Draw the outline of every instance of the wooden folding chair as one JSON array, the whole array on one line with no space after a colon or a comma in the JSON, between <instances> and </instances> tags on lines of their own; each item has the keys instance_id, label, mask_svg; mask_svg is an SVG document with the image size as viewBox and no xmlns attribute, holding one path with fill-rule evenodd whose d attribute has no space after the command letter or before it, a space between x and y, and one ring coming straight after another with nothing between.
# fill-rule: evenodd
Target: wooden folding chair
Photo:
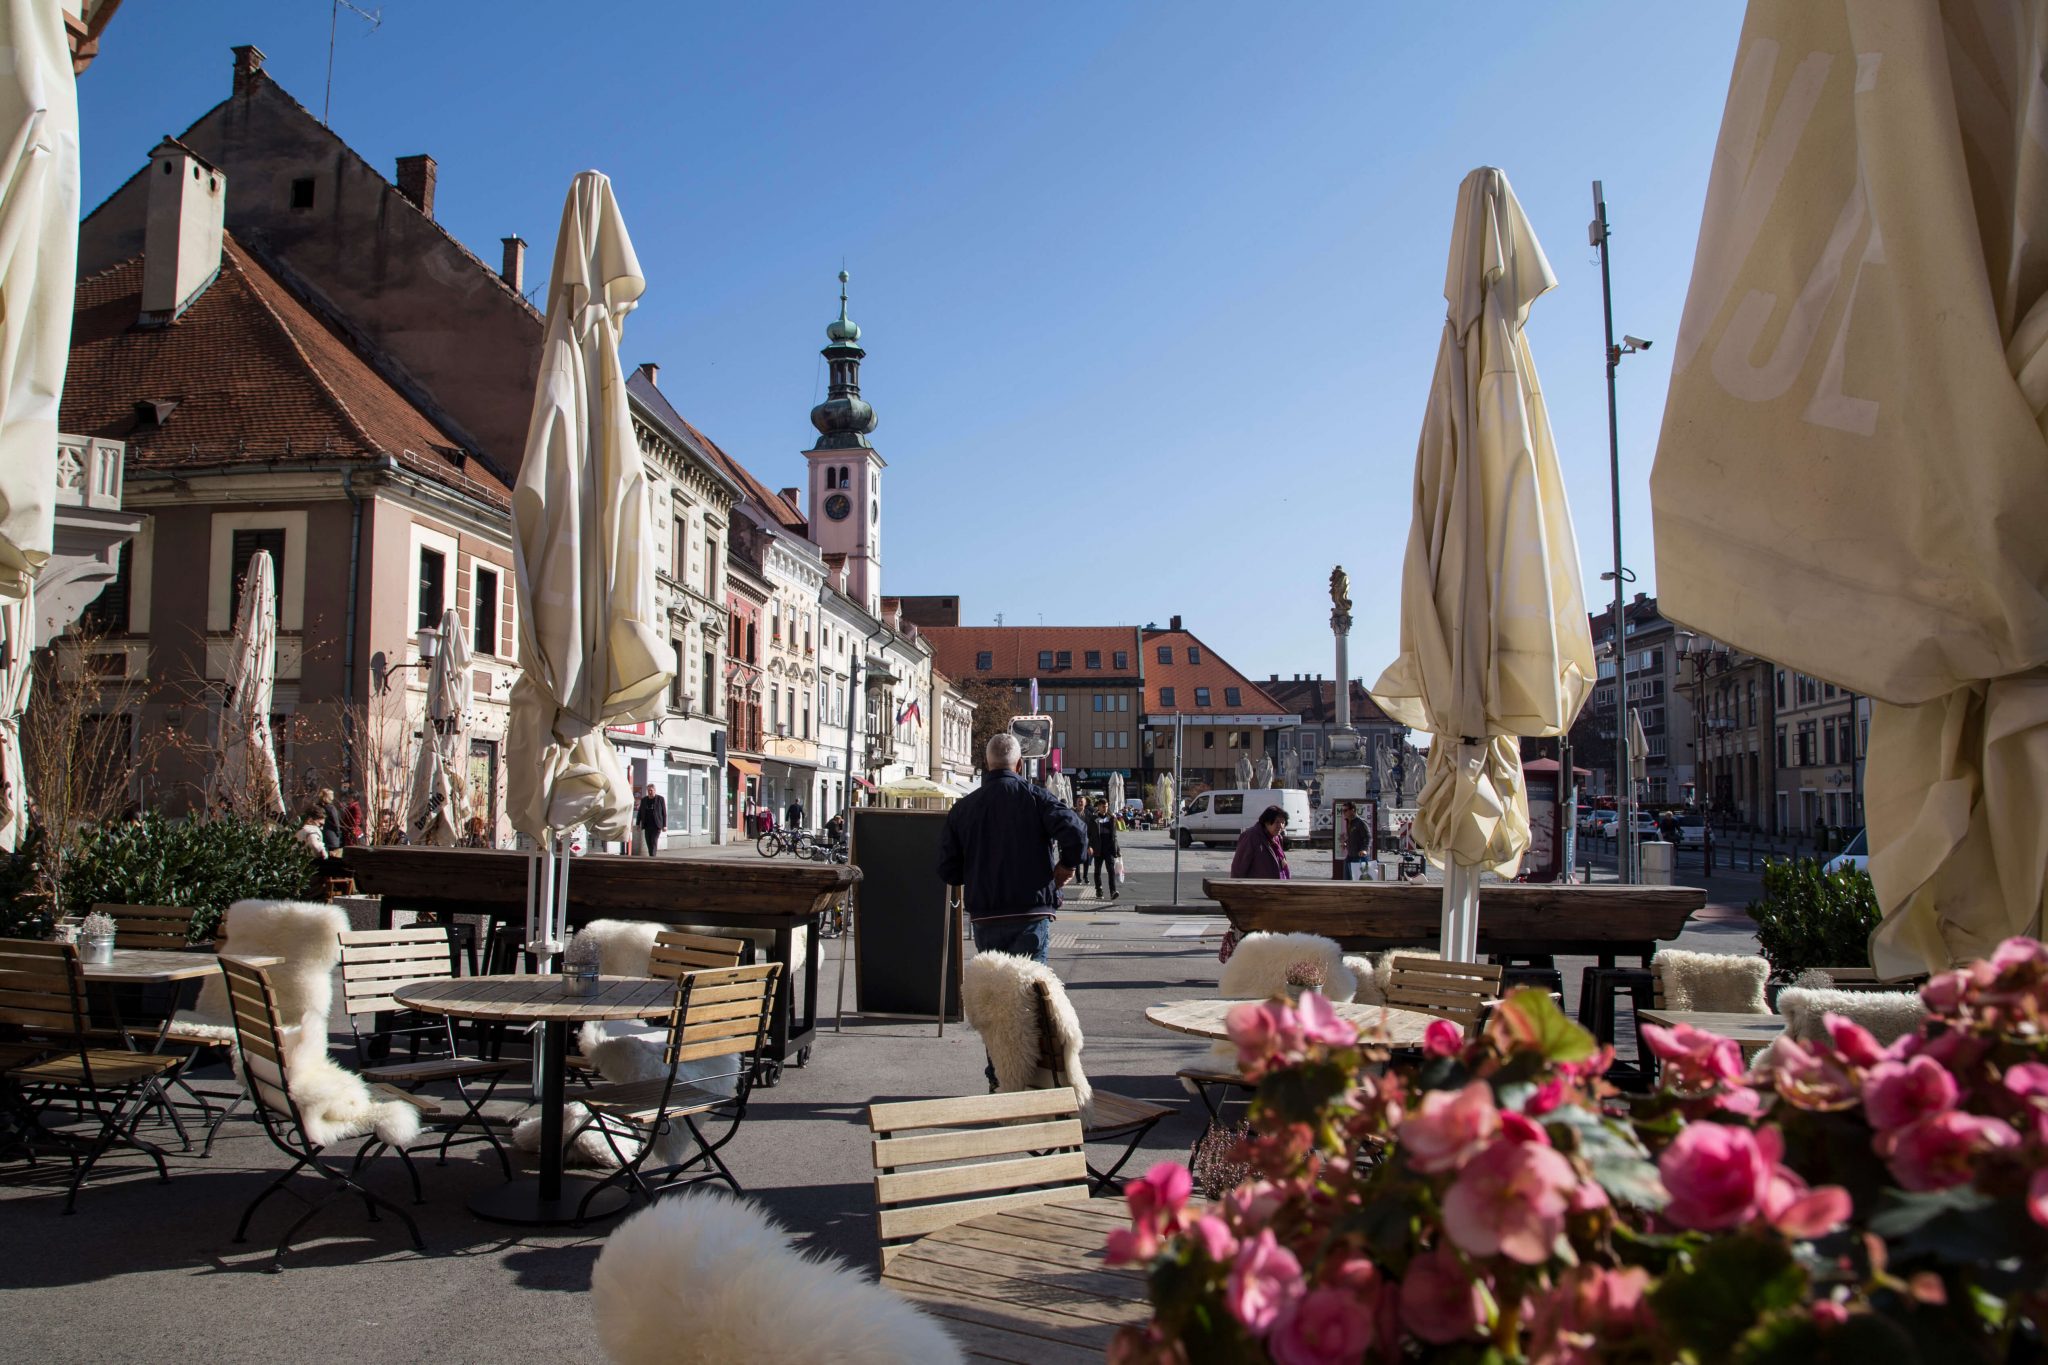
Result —
<instances>
[{"instance_id":1,"label":"wooden folding chair","mask_svg":"<svg viewBox=\"0 0 2048 1365\"><path fill-rule=\"evenodd\" d=\"M885 1270L898 1253L925 1234L971 1219L1015 1208L1086 1199L1091 1185L1076 1093L1064 1087L943 1099L871 1104L870 1113L881 1263Z\"/></svg>"},{"instance_id":2,"label":"wooden folding chair","mask_svg":"<svg viewBox=\"0 0 2048 1365\"><path fill-rule=\"evenodd\" d=\"M591 1115L586 1127L600 1134L621 1164L611 1176L590 1186L578 1207L579 1221L599 1191L615 1183L628 1183L650 1202L667 1189L708 1180L723 1180L737 1195L742 1187L717 1153L738 1133L766 1042L781 966L772 962L749 966L689 971L680 975L662 1056L663 1076L653 1080L602 1084L577 1097ZM692 1156L656 1169L652 1184L643 1169L661 1137L674 1132L679 1120L695 1144ZM724 1121L726 1130L715 1140L707 1139L699 1121ZM679 1078L677 1067L690 1064L693 1074ZM638 1143L638 1151L629 1151L624 1143ZM705 1170L684 1175L702 1162Z\"/></svg>"},{"instance_id":3,"label":"wooden folding chair","mask_svg":"<svg viewBox=\"0 0 2048 1365\"><path fill-rule=\"evenodd\" d=\"M13 1025L22 1035L8 1046L4 1075L10 1104L25 1125L20 1141L30 1150L51 1146L66 1151L74 1169L63 1212L74 1213L78 1193L100 1157L117 1144L149 1154L164 1182L169 1179L162 1149L134 1133L141 1112L162 1100L164 1078L180 1064L177 1057L93 1046L83 973L76 945L0 938L0 1024ZM67 1101L78 1116L98 1126L88 1139L44 1127L42 1120L58 1101Z\"/></svg>"},{"instance_id":4,"label":"wooden folding chair","mask_svg":"<svg viewBox=\"0 0 2048 1365\"><path fill-rule=\"evenodd\" d=\"M683 930L663 930L658 932L650 953L649 976L676 980L689 973L701 970L730 968L740 965L751 946L748 940Z\"/></svg>"},{"instance_id":5,"label":"wooden folding chair","mask_svg":"<svg viewBox=\"0 0 2048 1365\"><path fill-rule=\"evenodd\" d=\"M193 946L190 939L193 911L187 907L100 903L93 906L93 912L107 915L115 920L117 948L182 952Z\"/></svg>"},{"instance_id":6,"label":"wooden folding chair","mask_svg":"<svg viewBox=\"0 0 2048 1365\"><path fill-rule=\"evenodd\" d=\"M392 1085L409 1092L432 1082L453 1082L465 1113L444 1122L438 1164L446 1165L448 1149L463 1128L477 1129L476 1139L490 1143L507 1181L514 1178L509 1156L482 1109L506 1075L519 1068L517 1060L488 1060L461 1055L450 1018L420 1015L401 1006L390 993L407 982L452 978L455 948L447 925L340 933L343 999L355 1044L359 1073L371 1082ZM370 1065L358 1015L392 1012L383 1036L406 1039L411 1056L407 1061ZM486 1081L481 1095L471 1095L467 1081ZM422 1042L430 1049L429 1056L420 1056Z\"/></svg>"},{"instance_id":7,"label":"wooden folding chair","mask_svg":"<svg viewBox=\"0 0 2048 1365\"><path fill-rule=\"evenodd\" d=\"M379 1207L395 1213L407 1228L418 1251L426 1248L416 1223L404 1210L356 1181L365 1161L391 1146L373 1134L368 1136L345 1171L325 1158L326 1145L312 1143L290 1088L288 1042L278 1017L275 997L267 971L227 956L221 962L243 1062L243 1074L257 1119L274 1145L294 1162L247 1206L232 1240L243 1243L256 1210L273 1194L286 1189L309 1207L286 1231L275 1250L271 1270L279 1273L292 1239L333 1199L353 1195L364 1200L370 1222L379 1221ZM327 1185L320 1199L308 1199L291 1186L292 1177L304 1169L321 1177ZM378 1094L418 1104L402 1092L378 1086ZM412 1175L416 1198L419 1184L403 1151L398 1152Z\"/></svg>"},{"instance_id":8,"label":"wooden folding chair","mask_svg":"<svg viewBox=\"0 0 2048 1365\"><path fill-rule=\"evenodd\" d=\"M1436 1016L1459 1024L1469 1033L1477 1029L1499 997L1503 969L1497 964L1450 962L1432 958L1394 957L1385 1001L1389 1006Z\"/></svg>"},{"instance_id":9,"label":"wooden folding chair","mask_svg":"<svg viewBox=\"0 0 2048 1365\"><path fill-rule=\"evenodd\" d=\"M1095 1194L1121 1189L1117 1173L1126 1165L1150 1130L1175 1111L1169 1107L1093 1088L1084 1135L1085 1142L1124 1143L1123 1151L1105 1172L1089 1167ZM1049 1073L1053 1088L1068 1087L1069 1079L1064 1072L1059 1044L1053 1027L1052 985L1041 978L1033 983L1039 1023L1042 1069Z\"/></svg>"}]
</instances>

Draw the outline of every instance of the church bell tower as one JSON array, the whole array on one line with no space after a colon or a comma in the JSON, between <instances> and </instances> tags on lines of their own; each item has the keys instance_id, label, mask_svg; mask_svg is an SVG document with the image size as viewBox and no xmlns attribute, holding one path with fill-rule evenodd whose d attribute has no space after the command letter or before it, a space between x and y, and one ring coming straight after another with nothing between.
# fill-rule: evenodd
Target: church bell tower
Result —
<instances>
[{"instance_id":1,"label":"church bell tower","mask_svg":"<svg viewBox=\"0 0 2048 1365\"><path fill-rule=\"evenodd\" d=\"M820 436L814 447L804 453L810 465L809 516L811 535L826 555L844 555L847 568L847 594L872 614L879 615L881 562L879 548L879 477L885 463L866 438L877 426L876 413L860 395L859 370L865 352L860 343L861 330L847 315L848 271L840 271L840 314L827 328L828 343L821 353L829 365L828 398L811 410L810 419Z\"/></svg>"}]
</instances>

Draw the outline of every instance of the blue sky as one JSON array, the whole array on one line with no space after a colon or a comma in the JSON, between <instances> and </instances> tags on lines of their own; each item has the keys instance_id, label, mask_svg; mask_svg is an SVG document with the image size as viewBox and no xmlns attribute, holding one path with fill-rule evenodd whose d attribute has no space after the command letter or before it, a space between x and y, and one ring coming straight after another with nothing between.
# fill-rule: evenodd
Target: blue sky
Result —
<instances>
[{"instance_id":1,"label":"blue sky","mask_svg":"<svg viewBox=\"0 0 2048 1365\"><path fill-rule=\"evenodd\" d=\"M1663 342L1621 370L1622 503L1629 564L1654 591L1647 481L1742 5L1735 3L1210 4L561 4L386 0L378 29L343 10L336 40L332 125L387 176L397 156L426 151L439 161L438 218L486 261L517 231L544 273L569 178L589 166L612 176L650 284L627 329L626 360L657 360L671 401L772 486L800 483L841 261L850 269L884 458L884 591L960 594L967 622L1162 623L1173 613L1250 674L1332 671L1324 579L1338 561L1354 578L1353 668L1369 682L1393 656L1416 438L1441 325L1444 264L1458 181L1481 163L1506 169L1561 279L1529 325L1576 518L1590 602L1612 592L1596 576L1611 557L1599 274L1586 234L1592 179L1604 178L1614 232L1616 329ZM317 113L322 105L332 7L323 0L124 5L81 89L85 203L95 205L172 133L228 94L231 45L254 42L277 80Z\"/></svg>"}]
</instances>

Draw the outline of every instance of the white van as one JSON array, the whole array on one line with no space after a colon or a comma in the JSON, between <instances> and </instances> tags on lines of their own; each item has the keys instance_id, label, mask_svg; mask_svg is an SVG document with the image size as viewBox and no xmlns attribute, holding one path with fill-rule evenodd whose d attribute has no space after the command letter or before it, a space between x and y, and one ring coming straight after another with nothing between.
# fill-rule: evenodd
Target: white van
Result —
<instances>
[{"instance_id":1,"label":"white van","mask_svg":"<svg viewBox=\"0 0 2048 1365\"><path fill-rule=\"evenodd\" d=\"M1268 807L1279 806L1288 816L1286 845L1293 847L1307 843L1311 832L1311 813L1307 792L1297 789L1216 789L1191 798L1179 818L1177 838L1184 849L1195 843L1233 845L1244 829L1259 818Z\"/></svg>"}]
</instances>

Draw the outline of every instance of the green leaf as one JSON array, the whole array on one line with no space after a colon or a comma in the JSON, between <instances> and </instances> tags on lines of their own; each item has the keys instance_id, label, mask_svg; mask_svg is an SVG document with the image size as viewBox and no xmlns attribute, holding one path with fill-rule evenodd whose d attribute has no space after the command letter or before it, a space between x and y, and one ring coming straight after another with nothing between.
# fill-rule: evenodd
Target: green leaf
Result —
<instances>
[{"instance_id":1,"label":"green leaf","mask_svg":"<svg viewBox=\"0 0 2048 1365\"><path fill-rule=\"evenodd\" d=\"M1504 1031L1520 1045L1532 1049L1551 1062L1574 1062L1592 1057L1597 1052L1597 1043L1589 1032L1567 1017L1550 994L1538 988L1528 987L1511 992L1496 1009L1490 1028Z\"/></svg>"},{"instance_id":2,"label":"green leaf","mask_svg":"<svg viewBox=\"0 0 2048 1365\"><path fill-rule=\"evenodd\" d=\"M1852 1313L1845 1323L1832 1329L1821 1329L1802 1307L1772 1314L1743 1337L1729 1359L1742 1365L1919 1365L1925 1358L1905 1329L1884 1316L1868 1312Z\"/></svg>"},{"instance_id":3,"label":"green leaf","mask_svg":"<svg viewBox=\"0 0 2048 1365\"><path fill-rule=\"evenodd\" d=\"M1889 1189L1880 1197L1869 1221L1870 1229L1888 1242L1894 1268L1921 1258L1988 1268L1996 1263L2016 1261L2038 1265L2048 1258L2048 1234L2026 1214L2023 1200L1995 1198L1965 1185L1939 1191L1918 1193Z\"/></svg>"},{"instance_id":4,"label":"green leaf","mask_svg":"<svg viewBox=\"0 0 2048 1365\"><path fill-rule=\"evenodd\" d=\"M1582 1107L1566 1105L1543 1116L1542 1121L1551 1128L1565 1128L1570 1144L1587 1163L1596 1181L1614 1202L1649 1211L1662 1210L1670 1198L1647 1151L1629 1127Z\"/></svg>"},{"instance_id":5,"label":"green leaf","mask_svg":"<svg viewBox=\"0 0 2048 1365\"><path fill-rule=\"evenodd\" d=\"M1726 1360L1742 1338L1771 1310L1788 1308L1803 1301L1808 1279L1784 1244L1773 1239L1737 1235L1721 1237L1702 1246L1687 1265L1667 1275L1651 1295L1658 1317L1681 1343L1697 1351L1704 1361Z\"/></svg>"}]
</instances>

